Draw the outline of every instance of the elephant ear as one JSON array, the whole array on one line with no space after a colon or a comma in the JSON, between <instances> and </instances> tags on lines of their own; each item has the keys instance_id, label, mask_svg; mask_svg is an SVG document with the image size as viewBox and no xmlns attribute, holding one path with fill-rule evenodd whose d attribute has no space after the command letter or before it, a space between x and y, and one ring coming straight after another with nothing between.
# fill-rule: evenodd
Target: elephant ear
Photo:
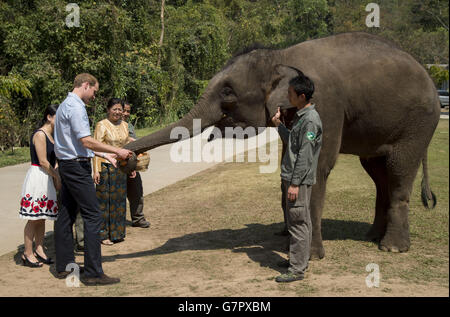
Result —
<instances>
[{"instance_id":1,"label":"elephant ear","mask_svg":"<svg viewBox=\"0 0 450 317\"><path fill-rule=\"evenodd\" d=\"M293 78L299 75L304 74L299 70L290 66L279 64L274 67L274 69L271 78L268 84L266 89L267 93L266 104L266 108L269 114L270 118L277 112L277 108L280 107L280 109L284 110L295 107L289 103L288 97L288 93L289 81Z\"/></svg>"}]
</instances>

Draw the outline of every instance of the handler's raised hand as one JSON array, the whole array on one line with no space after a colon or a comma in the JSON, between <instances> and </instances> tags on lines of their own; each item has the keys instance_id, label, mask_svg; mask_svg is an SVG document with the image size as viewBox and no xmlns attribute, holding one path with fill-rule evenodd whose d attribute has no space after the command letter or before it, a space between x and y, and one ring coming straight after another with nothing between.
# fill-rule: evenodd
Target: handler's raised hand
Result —
<instances>
[{"instance_id":1,"label":"handler's raised hand","mask_svg":"<svg viewBox=\"0 0 450 317\"><path fill-rule=\"evenodd\" d=\"M277 112L272 119L272 121L277 128L280 123L281 123L280 119L281 115L280 108L279 106L277 109Z\"/></svg>"}]
</instances>

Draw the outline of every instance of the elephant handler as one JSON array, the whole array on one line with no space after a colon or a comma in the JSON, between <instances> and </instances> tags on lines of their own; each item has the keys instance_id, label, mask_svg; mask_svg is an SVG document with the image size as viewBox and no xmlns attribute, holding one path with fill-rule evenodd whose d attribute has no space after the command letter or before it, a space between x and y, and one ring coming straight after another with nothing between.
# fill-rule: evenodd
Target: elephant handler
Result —
<instances>
[{"instance_id":1,"label":"elephant handler","mask_svg":"<svg viewBox=\"0 0 450 317\"><path fill-rule=\"evenodd\" d=\"M322 123L314 104L310 102L314 91L314 82L302 74L289 81L288 96L290 104L298 109L292 125L292 130L288 130L280 120L280 112L279 108L272 120L284 142L288 145L281 164L281 177L286 196L287 218L287 227L290 234L288 273L276 277L276 282L290 282L303 279L309 262L312 236L312 226L310 214L310 199L312 186L316 181L316 172L322 140Z\"/></svg>"}]
</instances>

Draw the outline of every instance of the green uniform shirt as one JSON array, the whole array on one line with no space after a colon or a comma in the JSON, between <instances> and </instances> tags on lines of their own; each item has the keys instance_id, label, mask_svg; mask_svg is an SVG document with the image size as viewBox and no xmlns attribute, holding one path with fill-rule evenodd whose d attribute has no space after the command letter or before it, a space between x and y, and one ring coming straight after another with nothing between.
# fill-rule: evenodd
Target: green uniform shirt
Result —
<instances>
[{"instance_id":1,"label":"green uniform shirt","mask_svg":"<svg viewBox=\"0 0 450 317\"><path fill-rule=\"evenodd\" d=\"M137 139L136 135L135 134L135 130L133 125L129 122L128 123L129 136L135 139Z\"/></svg>"},{"instance_id":2,"label":"green uniform shirt","mask_svg":"<svg viewBox=\"0 0 450 317\"><path fill-rule=\"evenodd\" d=\"M289 182L293 185L314 185L316 182L316 172L322 141L322 125L320 117L318 113L315 109L315 105L313 105L297 111L291 130L287 129L285 125L281 124L278 127L278 131L283 142L287 144L287 148L281 164L281 178Z\"/></svg>"}]
</instances>

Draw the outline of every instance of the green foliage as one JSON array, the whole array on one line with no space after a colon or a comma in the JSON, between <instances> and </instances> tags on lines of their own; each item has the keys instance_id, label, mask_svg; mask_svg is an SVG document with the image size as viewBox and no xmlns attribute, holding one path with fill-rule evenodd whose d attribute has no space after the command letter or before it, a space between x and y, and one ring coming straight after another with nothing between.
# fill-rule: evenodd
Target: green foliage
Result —
<instances>
[{"instance_id":1,"label":"green foliage","mask_svg":"<svg viewBox=\"0 0 450 317\"><path fill-rule=\"evenodd\" d=\"M19 135L20 127L19 121L10 105L6 100L6 99L0 96L0 148L2 152L6 149L9 148L13 149L13 146L17 143Z\"/></svg>"},{"instance_id":2,"label":"green foliage","mask_svg":"<svg viewBox=\"0 0 450 317\"><path fill-rule=\"evenodd\" d=\"M9 99L12 97L12 93L18 94L23 96L27 98L32 98L29 88L31 85L29 81L23 79L20 75L16 75L2 76L0 74L0 97Z\"/></svg>"},{"instance_id":3,"label":"green foliage","mask_svg":"<svg viewBox=\"0 0 450 317\"><path fill-rule=\"evenodd\" d=\"M445 69L441 67L434 65L432 65L429 69L430 76L431 76L436 85L436 86L440 86L444 82L449 80L449 73L448 69Z\"/></svg>"},{"instance_id":4,"label":"green foliage","mask_svg":"<svg viewBox=\"0 0 450 317\"><path fill-rule=\"evenodd\" d=\"M14 146L19 142L22 135L23 130L20 124L20 122L9 101L14 96L22 96L26 98L32 98L29 88L31 84L29 81L22 79L20 75L0 76L0 148L2 152L7 148L14 150Z\"/></svg>"},{"instance_id":5,"label":"green foliage","mask_svg":"<svg viewBox=\"0 0 450 317\"><path fill-rule=\"evenodd\" d=\"M221 68L229 56L226 48L227 44L227 38L226 21L220 10L207 3L201 4L197 4L193 2L189 2L188 4L177 9L172 7L167 7L167 25L169 42L173 48L177 51L177 55L181 57L183 66L186 72L196 78L206 80L213 76L217 70Z\"/></svg>"},{"instance_id":6,"label":"green foliage","mask_svg":"<svg viewBox=\"0 0 450 317\"><path fill-rule=\"evenodd\" d=\"M335 33L339 33L351 31L363 31L373 33L390 40L409 53L414 57L422 64L448 64L449 52L449 38L448 34L449 20L449 6L448 1L436 0L429 0L425 1L417 0L379 0L374 2L378 4L380 9L380 27L368 28L365 24L366 17L370 13L365 11L365 7L371 1L357 0L329 0L329 5L331 9L331 16L330 23Z\"/></svg>"},{"instance_id":7,"label":"green foliage","mask_svg":"<svg viewBox=\"0 0 450 317\"><path fill-rule=\"evenodd\" d=\"M291 0L287 2L287 9L291 12L295 12L295 15L287 15L282 24L281 30L287 37L284 44L291 45L307 40L321 37L328 34L328 29L326 21L328 17L329 13L328 5L326 0Z\"/></svg>"},{"instance_id":8,"label":"green foliage","mask_svg":"<svg viewBox=\"0 0 450 317\"><path fill-rule=\"evenodd\" d=\"M0 94L8 99L2 109L18 121L10 124L21 126L21 133L16 136L16 146L27 145L30 132L46 106L52 103L61 103L71 89L74 77L81 72L90 72L100 81L100 89L96 99L87 106L92 125L104 118L106 102L112 97L126 98L132 105L132 120L138 128L169 123L180 118L194 106L210 79L234 53L256 42L275 48L283 48L295 43L345 31L367 31L393 40L424 64L448 64L448 2L437 0L404 0L400 1L378 0L381 11L381 27L368 29L365 25L367 1L357 0L165 0L164 43L159 47L161 31L161 0L84 0L76 1L80 8L80 26L69 28L65 23L67 15L66 6L69 2L61 0L0 0Z\"/></svg>"}]
</instances>

